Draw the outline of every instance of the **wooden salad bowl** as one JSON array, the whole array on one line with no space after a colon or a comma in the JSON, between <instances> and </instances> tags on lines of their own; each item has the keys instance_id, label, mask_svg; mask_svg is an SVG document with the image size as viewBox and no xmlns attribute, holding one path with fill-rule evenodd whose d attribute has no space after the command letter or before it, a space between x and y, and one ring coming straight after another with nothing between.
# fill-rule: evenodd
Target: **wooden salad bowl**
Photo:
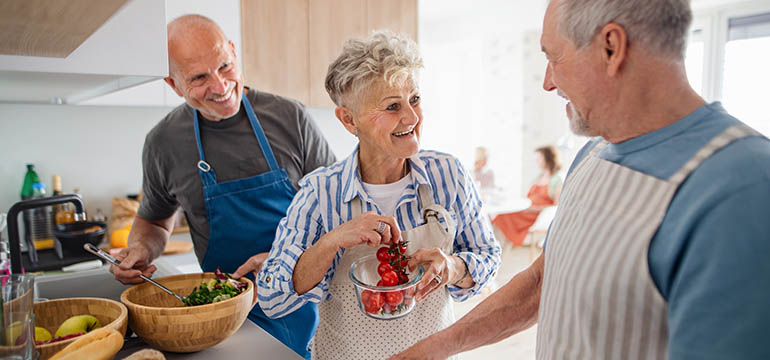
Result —
<instances>
[{"instance_id":1,"label":"wooden salad bowl","mask_svg":"<svg viewBox=\"0 0 770 360\"><path fill-rule=\"evenodd\" d=\"M114 300L99 298L85 298L64 298L34 303L35 326L46 328L53 336L61 323L72 316L89 314L97 318L103 327L111 327L125 336L127 324L128 312L126 306ZM79 338L74 338L36 346L40 354L40 360L46 360L68 345Z\"/></svg>"},{"instance_id":2,"label":"wooden salad bowl","mask_svg":"<svg viewBox=\"0 0 770 360\"><path fill-rule=\"evenodd\" d=\"M122 293L121 300L129 310L129 325L133 331L152 347L165 351L185 353L199 351L215 345L227 338L237 331L245 320L252 306L254 286L250 279L242 278L249 285L242 293L230 299L210 304L195 306L186 306L175 297L148 282L130 287ZM165 277L154 280L182 296L187 296L200 284L215 277L214 273L197 273Z\"/></svg>"}]
</instances>

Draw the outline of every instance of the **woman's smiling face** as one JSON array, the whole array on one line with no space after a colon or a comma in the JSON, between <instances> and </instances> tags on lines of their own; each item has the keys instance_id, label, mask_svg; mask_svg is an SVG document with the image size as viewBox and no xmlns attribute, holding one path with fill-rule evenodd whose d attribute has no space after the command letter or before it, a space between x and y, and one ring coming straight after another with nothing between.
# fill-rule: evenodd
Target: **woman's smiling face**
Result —
<instances>
[{"instance_id":1,"label":"woman's smiling face","mask_svg":"<svg viewBox=\"0 0 770 360\"><path fill-rule=\"evenodd\" d=\"M362 90L366 92L358 96L359 102L353 111L353 122L360 142L361 152L379 157L406 158L416 154L419 150L419 144L422 121L422 115L420 95L416 82L411 77L401 86L391 86L381 79L376 79L367 87Z\"/></svg>"}]
</instances>

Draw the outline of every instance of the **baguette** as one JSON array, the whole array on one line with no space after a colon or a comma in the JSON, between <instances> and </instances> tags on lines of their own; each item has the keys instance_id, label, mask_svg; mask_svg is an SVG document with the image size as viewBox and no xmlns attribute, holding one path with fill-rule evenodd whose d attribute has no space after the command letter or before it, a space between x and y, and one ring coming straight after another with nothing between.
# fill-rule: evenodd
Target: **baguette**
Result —
<instances>
[{"instance_id":1,"label":"baguette","mask_svg":"<svg viewBox=\"0 0 770 360\"><path fill-rule=\"evenodd\" d=\"M123 345L123 336L117 331L111 328L104 327L92 331L82 336L52 356L49 360L106 360L113 359Z\"/></svg>"}]
</instances>

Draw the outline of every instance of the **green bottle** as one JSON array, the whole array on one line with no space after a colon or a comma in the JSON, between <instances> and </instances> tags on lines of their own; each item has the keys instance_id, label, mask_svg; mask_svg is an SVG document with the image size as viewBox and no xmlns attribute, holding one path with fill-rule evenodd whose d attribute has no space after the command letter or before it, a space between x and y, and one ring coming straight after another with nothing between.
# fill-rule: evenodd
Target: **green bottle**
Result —
<instances>
[{"instance_id":1,"label":"green bottle","mask_svg":"<svg viewBox=\"0 0 770 360\"><path fill-rule=\"evenodd\" d=\"M31 199L34 195L33 183L41 183L38 176L34 169L34 164L27 164L27 171L24 179L23 186L21 192L21 196L22 200Z\"/></svg>"}]
</instances>

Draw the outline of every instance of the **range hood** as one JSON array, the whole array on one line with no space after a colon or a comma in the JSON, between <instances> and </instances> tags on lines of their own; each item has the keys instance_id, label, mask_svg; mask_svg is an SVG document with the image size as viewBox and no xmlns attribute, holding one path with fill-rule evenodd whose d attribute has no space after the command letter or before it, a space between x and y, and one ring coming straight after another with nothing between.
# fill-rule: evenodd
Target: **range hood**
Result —
<instances>
[{"instance_id":1,"label":"range hood","mask_svg":"<svg viewBox=\"0 0 770 360\"><path fill-rule=\"evenodd\" d=\"M71 104L164 77L168 71L165 13L165 0L75 0L61 1L39 0L2 0L0 8L3 36L7 38L0 41L0 103L61 103Z\"/></svg>"}]
</instances>

